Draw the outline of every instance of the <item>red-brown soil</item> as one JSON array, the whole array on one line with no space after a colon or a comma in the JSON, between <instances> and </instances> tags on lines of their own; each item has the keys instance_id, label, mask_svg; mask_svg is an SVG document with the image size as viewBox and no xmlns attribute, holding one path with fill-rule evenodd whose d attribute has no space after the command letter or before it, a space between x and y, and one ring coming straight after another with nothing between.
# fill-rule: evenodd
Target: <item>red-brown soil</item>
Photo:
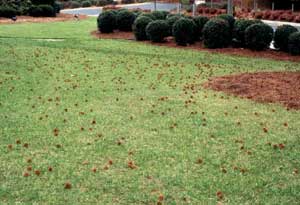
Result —
<instances>
[{"instance_id":1,"label":"red-brown soil","mask_svg":"<svg viewBox=\"0 0 300 205\"><path fill-rule=\"evenodd\" d=\"M259 51L253 51L248 49L238 48L233 48L213 49L209 49L205 48L202 42L196 42L195 44L186 46L179 46L177 45L172 37L168 38L167 38L165 42L161 43L153 43L149 41L139 41L142 43L146 43L154 45L172 47L183 49L190 49L203 51L207 51L215 53L223 53L231 55L240 56L252 57L259 58L267 58L269 59L289 61L300 62L300 56L292 56L287 53L273 50ZM119 39L134 40L135 38L133 33L131 32L120 32L116 31L113 33L104 34L97 31L94 31L90 33L97 38L104 39Z\"/></svg>"},{"instance_id":2,"label":"red-brown soil","mask_svg":"<svg viewBox=\"0 0 300 205\"><path fill-rule=\"evenodd\" d=\"M55 17L40 17L22 16L17 16L17 21L15 22L8 18L4 18L0 17L0 24L10 24L21 23L30 22L35 23L52 22L67 21L74 20L78 20L74 18L74 15L68 14L64 14L60 13ZM87 18L87 16L83 15L79 15L79 18L77 19L81 20Z\"/></svg>"},{"instance_id":3,"label":"red-brown soil","mask_svg":"<svg viewBox=\"0 0 300 205\"><path fill-rule=\"evenodd\" d=\"M92 34L92 35L98 38L103 39L120 39L131 40L135 40L134 34L131 32L122 32L116 31L113 33L103 33L96 31L94 31L90 33Z\"/></svg>"},{"instance_id":4,"label":"red-brown soil","mask_svg":"<svg viewBox=\"0 0 300 205\"><path fill-rule=\"evenodd\" d=\"M239 96L243 98L247 98L258 102L269 103L279 103L290 109L300 109L300 71L296 72L270 72L248 73L218 77L212 79L208 82L204 84L204 87L212 89L216 91L221 91L235 96Z\"/></svg>"}]
</instances>

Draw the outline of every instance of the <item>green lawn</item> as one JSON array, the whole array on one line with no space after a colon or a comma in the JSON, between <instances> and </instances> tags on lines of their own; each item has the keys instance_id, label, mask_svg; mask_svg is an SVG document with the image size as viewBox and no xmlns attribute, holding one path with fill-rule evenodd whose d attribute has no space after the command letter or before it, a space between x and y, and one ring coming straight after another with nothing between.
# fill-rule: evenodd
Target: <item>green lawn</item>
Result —
<instances>
[{"instance_id":1,"label":"green lawn","mask_svg":"<svg viewBox=\"0 0 300 205\"><path fill-rule=\"evenodd\" d=\"M284 107L274 104L261 104L201 88L200 84L215 76L245 72L268 71L300 71L300 63L274 61L266 59L238 57L211 53L153 46L135 42L116 40L100 40L92 38L89 33L96 28L96 20L92 18L85 21L41 24L0 25L0 204L156 204L160 195L164 195L163 204L216 204L219 200L224 204L300 204L300 174L295 174L300 168L300 111L287 111ZM284 149L274 149L271 145L282 143L286 145ZM63 38L63 41L46 41L41 38ZM136 165L135 170L127 166L130 161ZM224 195L221 201L216 194L219 190ZM65 182L71 183L71 189L64 189ZM35 175L35 169L41 172L39 176ZM28 166L32 166L32 171L26 171ZM53 168L52 172L47 171L49 166ZM25 172L30 173L28 177L23 176ZM268 129L267 133L263 132L264 127ZM110 159L114 163L108 166ZM190 99L192 103L184 103ZM28 142L28 148L24 147Z\"/></svg>"}]
</instances>

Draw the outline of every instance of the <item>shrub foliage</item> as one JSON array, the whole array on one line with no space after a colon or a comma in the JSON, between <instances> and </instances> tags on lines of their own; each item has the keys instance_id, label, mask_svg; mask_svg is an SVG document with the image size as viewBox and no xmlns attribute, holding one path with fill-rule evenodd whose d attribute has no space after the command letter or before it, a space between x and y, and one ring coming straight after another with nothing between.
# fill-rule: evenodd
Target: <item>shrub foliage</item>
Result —
<instances>
[{"instance_id":1,"label":"shrub foliage","mask_svg":"<svg viewBox=\"0 0 300 205\"><path fill-rule=\"evenodd\" d=\"M56 12L53 6L49 5L33 5L29 10L29 15L35 17L52 17L56 16Z\"/></svg>"},{"instance_id":2,"label":"shrub foliage","mask_svg":"<svg viewBox=\"0 0 300 205\"><path fill-rule=\"evenodd\" d=\"M146 32L146 28L148 24L152 21L154 21L150 18L145 16L142 16L138 17L135 21L133 25L133 32L135 36L136 40L142 41L143 40L147 40L148 38Z\"/></svg>"},{"instance_id":3,"label":"shrub foliage","mask_svg":"<svg viewBox=\"0 0 300 205\"><path fill-rule=\"evenodd\" d=\"M117 25L118 29L121 31L132 31L132 25L134 22L136 17L134 13L127 10L122 10L118 12L116 17Z\"/></svg>"},{"instance_id":4,"label":"shrub foliage","mask_svg":"<svg viewBox=\"0 0 300 205\"><path fill-rule=\"evenodd\" d=\"M290 54L295 55L300 55L300 32L294 32L296 33L292 33L289 37L288 45L289 51Z\"/></svg>"},{"instance_id":5,"label":"shrub foliage","mask_svg":"<svg viewBox=\"0 0 300 205\"><path fill-rule=\"evenodd\" d=\"M257 23L259 24L254 24L248 27L245 32L245 40L246 46L252 50L256 50L258 51L266 49L269 47L271 42L272 42L274 32L271 26L261 23Z\"/></svg>"},{"instance_id":6,"label":"shrub foliage","mask_svg":"<svg viewBox=\"0 0 300 205\"><path fill-rule=\"evenodd\" d=\"M98 30L103 33L109 33L113 32L113 31L116 26L116 17L114 12L110 11L104 11L99 15L97 20Z\"/></svg>"},{"instance_id":7,"label":"shrub foliage","mask_svg":"<svg viewBox=\"0 0 300 205\"><path fill-rule=\"evenodd\" d=\"M231 40L230 39L231 34L230 29L228 22L222 19L218 18L215 18L210 20L204 25L203 31L204 45L208 48L223 48L229 46Z\"/></svg>"},{"instance_id":8,"label":"shrub foliage","mask_svg":"<svg viewBox=\"0 0 300 205\"><path fill-rule=\"evenodd\" d=\"M194 17L194 19L193 19L195 23L196 27L195 29L195 33L196 39L194 40L202 39L203 34L202 30L203 31L204 26L209 20L209 18L204 16L196 16L198 17Z\"/></svg>"},{"instance_id":9,"label":"shrub foliage","mask_svg":"<svg viewBox=\"0 0 300 205\"><path fill-rule=\"evenodd\" d=\"M190 44L194 42L195 36L194 38L195 32L195 30L196 26L193 20L186 18L181 18L175 22L173 26L173 34L175 38L175 40L178 46L179 45L185 46L189 43Z\"/></svg>"},{"instance_id":10,"label":"shrub foliage","mask_svg":"<svg viewBox=\"0 0 300 205\"><path fill-rule=\"evenodd\" d=\"M293 33L298 31L297 28L294 27L290 25L283 25L281 26L280 26L276 29L274 37L274 43L275 47L283 51L288 51L288 46L289 36Z\"/></svg>"},{"instance_id":11,"label":"shrub foliage","mask_svg":"<svg viewBox=\"0 0 300 205\"><path fill-rule=\"evenodd\" d=\"M17 10L11 7L7 6L1 6L0 9L0 17L11 18L17 15Z\"/></svg>"},{"instance_id":12,"label":"shrub foliage","mask_svg":"<svg viewBox=\"0 0 300 205\"><path fill-rule=\"evenodd\" d=\"M235 22L233 29L233 40L234 46L239 47L244 47L245 45L245 32L248 27L256 23L261 23L259 22L261 21L257 20L240 19L236 21Z\"/></svg>"},{"instance_id":13,"label":"shrub foliage","mask_svg":"<svg viewBox=\"0 0 300 205\"><path fill-rule=\"evenodd\" d=\"M169 33L169 27L166 21L164 20L156 20L149 23L146 28L146 33L149 39L153 42L163 42L165 37L167 37Z\"/></svg>"},{"instance_id":14,"label":"shrub foliage","mask_svg":"<svg viewBox=\"0 0 300 205\"><path fill-rule=\"evenodd\" d=\"M231 30L233 29L235 21L235 18L231 15L226 14L222 14L217 17L220 18L228 22L229 25Z\"/></svg>"}]
</instances>

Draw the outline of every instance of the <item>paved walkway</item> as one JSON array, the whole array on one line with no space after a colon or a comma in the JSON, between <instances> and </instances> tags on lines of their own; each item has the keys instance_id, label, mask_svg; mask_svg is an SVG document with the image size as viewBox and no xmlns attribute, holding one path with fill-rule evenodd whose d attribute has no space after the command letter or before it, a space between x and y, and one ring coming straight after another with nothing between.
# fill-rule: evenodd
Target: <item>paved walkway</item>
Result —
<instances>
[{"instance_id":1,"label":"paved walkway","mask_svg":"<svg viewBox=\"0 0 300 205\"><path fill-rule=\"evenodd\" d=\"M102 7L90 7L88 8L83 8L69 9L61 10L61 13L74 14L79 14L91 16L98 16L102 11ZM138 9L149 10L153 11L154 9L154 3L152 2L148 2L144 3L130 4L122 5L118 5L119 7L131 9ZM176 9L178 4L174 3L157 3L156 6L157 10L165 11L169 11L175 9Z\"/></svg>"},{"instance_id":2,"label":"paved walkway","mask_svg":"<svg viewBox=\"0 0 300 205\"><path fill-rule=\"evenodd\" d=\"M296 27L300 32L300 23L287 22L277 21L263 20L263 22L273 27L273 28L277 28L278 26L286 24L286 25L290 25Z\"/></svg>"}]
</instances>

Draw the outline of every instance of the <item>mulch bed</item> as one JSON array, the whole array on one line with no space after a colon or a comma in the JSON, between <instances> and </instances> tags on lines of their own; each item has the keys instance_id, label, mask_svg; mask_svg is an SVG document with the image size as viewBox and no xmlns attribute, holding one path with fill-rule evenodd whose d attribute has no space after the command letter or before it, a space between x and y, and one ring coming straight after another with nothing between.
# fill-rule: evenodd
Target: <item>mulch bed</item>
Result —
<instances>
[{"instance_id":1,"label":"mulch bed","mask_svg":"<svg viewBox=\"0 0 300 205\"><path fill-rule=\"evenodd\" d=\"M279 103L288 108L289 109L300 109L300 72L261 72L257 73L245 73L241 74L218 77L212 79L208 82L204 84L204 87L217 91L221 91L230 94L244 98L250 99L258 102L269 103Z\"/></svg>"},{"instance_id":2,"label":"mulch bed","mask_svg":"<svg viewBox=\"0 0 300 205\"><path fill-rule=\"evenodd\" d=\"M215 53L223 53L238 56L252 57L259 58L265 58L277 60L282 61L289 61L300 62L300 56L292 56L287 53L278 51L271 50L261 51L262 52L257 51L253 51L248 49L238 48L232 48L214 49L210 49L204 48L204 46L202 42L196 42L195 44L187 46L179 46L177 45L172 37L166 39L166 42L162 43L153 43L149 41L141 41L141 43L145 43L154 45L171 47L183 49L190 49L194 50L207 51ZM131 32L122 32L116 31L113 33L104 34L97 31L94 31L90 33L97 38L104 39L119 39L134 40L135 38L133 33Z\"/></svg>"},{"instance_id":3,"label":"mulch bed","mask_svg":"<svg viewBox=\"0 0 300 205\"><path fill-rule=\"evenodd\" d=\"M77 19L71 14L64 14L60 13L55 17L40 17L22 16L17 16L17 21L15 22L8 18L4 18L0 17L0 24L12 24L29 22L34 23L54 22L65 21L75 20L80 20L85 19L88 17L84 15L79 15Z\"/></svg>"}]
</instances>

